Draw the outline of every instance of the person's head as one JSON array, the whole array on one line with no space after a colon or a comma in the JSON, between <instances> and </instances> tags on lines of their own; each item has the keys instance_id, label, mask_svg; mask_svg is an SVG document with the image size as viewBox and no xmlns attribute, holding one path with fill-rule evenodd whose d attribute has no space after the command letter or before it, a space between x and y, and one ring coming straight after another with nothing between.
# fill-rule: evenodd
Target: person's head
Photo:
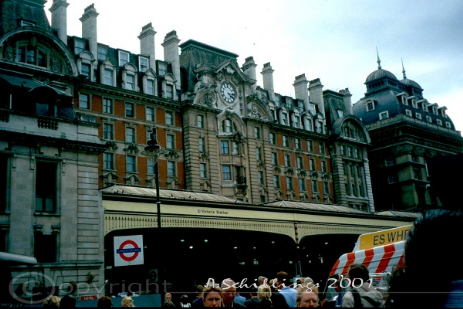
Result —
<instances>
[{"instance_id":1,"label":"person's head","mask_svg":"<svg viewBox=\"0 0 463 309\"><path fill-rule=\"evenodd\" d=\"M201 297L203 294L204 286L200 285L197 285L195 288L195 289L197 296L197 297Z\"/></svg>"},{"instance_id":2,"label":"person's head","mask_svg":"<svg viewBox=\"0 0 463 309\"><path fill-rule=\"evenodd\" d=\"M290 284L287 279L288 279L288 273L283 271L281 271L277 273L277 279L278 285L280 285L284 283L287 286L291 285Z\"/></svg>"},{"instance_id":3,"label":"person's head","mask_svg":"<svg viewBox=\"0 0 463 309\"><path fill-rule=\"evenodd\" d=\"M61 308L67 308L71 309L76 307L76 299L68 294L61 298L60 305Z\"/></svg>"},{"instance_id":4,"label":"person's head","mask_svg":"<svg viewBox=\"0 0 463 309\"><path fill-rule=\"evenodd\" d=\"M308 277L306 277L305 279L304 277L303 284L306 285L310 283L313 283L314 282L312 278Z\"/></svg>"},{"instance_id":5,"label":"person's head","mask_svg":"<svg viewBox=\"0 0 463 309\"><path fill-rule=\"evenodd\" d=\"M299 287L296 299L296 307L301 307L301 308L305 307L314 308L319 306L318 288L314 285L309 283L307 287Z\"/></svg>"},{"instance_id":6,"label":"person's head","mask_svg":"<svg viewBox=\"0 0 463 309\"><path fill-rule=\"evenodd\" d=\"M166 293L165 296L165 301L168 302L172 302L172 297L171 293Z\"/></svg>"},{"instance_id":7,"label":"person's head","mask_svg":"<svg viewBox=\"0 0 463 309\"><path fill-rule=\"evenodd\" d=\"M49 296L43 303L43 308L59 308L60 306L60 304L61 298L57 296Z\"/></svg>"},{"instance_id":8,"label":"person's head","mask_svg":"<svg viewBox=\"0 0 463 309\"><path fill-rule=\"evenodd\" d=\"M257 280L257 284L258 286L262 285L267 281L269 280L267 278L263 276L259 276Z\"/></svg>"},{"instance_id":9,"label":"person's head","mask_svg":"<svg viewBox=\"0 0 463 309\"><path fill-rule=\"evenodd\" d=\"M109 308L113 307L113 303L111 298L108 296L101 296L98 301L97 303L97 307L100 308Z\"/></svg>"},{"instance_id":10,"label":"person's head","mask_svg":"<svg viewBox=\"0 0 463 309\"><path fill-rule=\"evenodd\" d=\"M262 285L258 287L258 297L262 302L262 300L266 300L270 299L270 298L272 294L270 287L267 285Z\"/></svg>"},{"instance_id":11,"label":"person's head","mask_svg":"<svg viewBox=\"0 0 463 309\"><path fill-rule=\"evenodd\" d=\"M369 272L366 266L362 264L352 264L349 268L348 272L348 276L351 281L351 282L355 279L359 279L363 280L363 283L368 281L370 279L369 276ZM354 284L358 284L360 283L356 283Z\"/></svg>"},{"instance_id":12,"label":"person's head","mask_svg":"<svg viewBox=\"0 0 463 309\"><path fill-rule=\"evenodd\" d=\"M203 303L204 307L221 307L222 303L222 291L219 287L215 287L211 286L203 290Z\"/></svg>"},{"instance_id":13,"label":"person's head","mask_svg":"<svg viewBox=\"0 0 463 309\"><path fill-rule=\"evenodd\" d=\"M229 279L224 279L226 280L223 280L221 285L222 293L223 303L225 307L231 307L236 295L236 290L235 283L233 280Z\"/></svg>"},{"instance_id":14,"label":"person's head","mask_svg":"<svg viewBox=\"0 0 463 309\"><path fill-rule=\"evenodd\" d=\"M335 292L339 292L343 289L342 288L340 284L340 279L339 274L334 274L329 277L329 283L332 283L333 288L337 291Z\"/></svg>"},{"instance_id":15,"label":"person's head","mask_svg":"<svg viewBox=\"0 0 463 309\"><path fill-rule=\"evenodd\" d=\"M184 294L180 297L180 301L183 305L184 304L188 303L188 295Z\"/></svg>"},{"instance_id":16,"label":"person's head","mask_svg":"<svg viewBox=\"0 0 463 309\"><path fill-rule=\"evenodd\" d=\"M123 298L121 302L122 307L134 307L134 305L132 297L127 296Z\"/></svg>"}]
</instances>

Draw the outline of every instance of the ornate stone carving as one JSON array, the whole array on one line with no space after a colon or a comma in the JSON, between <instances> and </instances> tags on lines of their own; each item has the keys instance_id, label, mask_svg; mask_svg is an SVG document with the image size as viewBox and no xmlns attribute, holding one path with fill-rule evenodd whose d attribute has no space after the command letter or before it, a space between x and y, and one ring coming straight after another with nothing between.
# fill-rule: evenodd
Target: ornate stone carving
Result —
<instances>
[{"instance_id":1,"label":"ornate stone carving","mask_svg":"<svg viewBox=\"0 0 463 309\"><path fill-rule=\"evenodd\" d=\"M209 77L206 75L202 76L200 81L196 84L195 89L196 96L193 104L203 105L204 106L217 108L217 85L211 82Z\"/></svg>"}]
</instances>

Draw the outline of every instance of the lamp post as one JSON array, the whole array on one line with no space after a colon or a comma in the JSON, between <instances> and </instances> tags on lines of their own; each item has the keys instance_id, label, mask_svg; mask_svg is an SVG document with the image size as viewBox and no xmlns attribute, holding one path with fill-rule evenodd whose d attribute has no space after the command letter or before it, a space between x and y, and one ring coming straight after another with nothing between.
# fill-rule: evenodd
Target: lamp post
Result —
<instances>
[{"instance_id":1,"label":"lamp post","mask_svg":"<svg viewBox=\"0 0 463 309\"><path fill-rule=\"evenodd\" d=\"M157 214L158 228L161 229L161 212L160 205L161 207L159 188L159 175L158 164L159 156L164 152L159 145L157 140L157 136L156 127L153 127L150 134L150 138L147 143L148 144L145 148L145 150L141 152L141 154L147 156L149 160L151 160L154 164L154 168L156 187L156 196Z\"/></svg>"}]
</instances>

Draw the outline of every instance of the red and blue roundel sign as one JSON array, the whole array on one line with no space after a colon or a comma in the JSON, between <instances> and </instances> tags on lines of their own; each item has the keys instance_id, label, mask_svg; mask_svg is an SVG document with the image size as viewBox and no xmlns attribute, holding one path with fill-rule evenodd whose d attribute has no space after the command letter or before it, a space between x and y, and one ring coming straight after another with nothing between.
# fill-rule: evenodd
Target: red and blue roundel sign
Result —
<instances>
[{"instance_id":1,"label":"red and blue roundel sign","mask_svg":"<svg viewBox=\"0 0 463 309\"><path fill-rule=\"evenodd\" d=\"M126 236L114 237L114 266L119 266L140 265L144 264L143 249L143 239L142 235L136 235L132 236Z\"/></svg>"}]
</instances>

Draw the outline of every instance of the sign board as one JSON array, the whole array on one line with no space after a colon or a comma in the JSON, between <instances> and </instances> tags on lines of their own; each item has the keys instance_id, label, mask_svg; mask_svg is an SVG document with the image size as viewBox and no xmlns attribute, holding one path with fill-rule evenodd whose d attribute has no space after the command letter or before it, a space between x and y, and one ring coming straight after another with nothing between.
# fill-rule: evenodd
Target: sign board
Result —
<instances>
[{"instance_id":1,"label":"sign board","mask_svg":"<svg viewBox=\"0 0 463 309\"><path fill-rule=\"evenodd\" d=\"M80 300L82 301L89 300L94 300L98 299L98 295L87 295L83 296L80 296Z\"/></svg>"},{"instance_id":2,"label":"sign board","mask_svg":"<svg viewBox=\"0 0 463 309\"><path fill-rule=\"evenodd\" d=\"M133 236L126 236L114 237L114 267L121 266L142 265L144 264L143 243L143 235L135 235Z\"/></svg>"},{"instance_id":3,"label":"sign board","mask_svg":"<svg viewBox=\"0 0 463 309\"><path fill-rule=\"evenodd\" d=\"M412 227L412 225L408 225L402 227L394 228L386 230L370 233L360 235L355 247L353 251L362 250L372 248L405 240L409 231Z\"/></svg>"}]
</instances>

